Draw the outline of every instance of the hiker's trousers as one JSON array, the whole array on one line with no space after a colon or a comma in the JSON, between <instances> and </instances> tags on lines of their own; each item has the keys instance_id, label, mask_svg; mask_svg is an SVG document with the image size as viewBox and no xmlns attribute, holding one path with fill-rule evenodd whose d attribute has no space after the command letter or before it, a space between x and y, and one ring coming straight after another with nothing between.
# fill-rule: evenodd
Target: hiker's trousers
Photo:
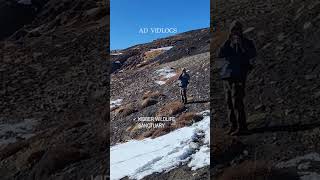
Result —
<instances>
[{"instance_id":1,"label":"hiker's trousers","mask_svg":"<svg viewBox=\"0 0 320 180\"><path fill-rule=\"evenodd\" d=\"M186 94L187 90L186 86L184 89L184 87L180 87L180 94L181 100L183 103L187 103L187 95Z\"/></svg>"},{"instance_id":2,"label":"hiker's trousers","mask_svg":"<svg viewBox=\"0 0 320 180\"><path fill-rule=\"evenodd\" d=\"M245 80L241 81L232 80L228 80L224 82L224 85L226 100L228 108L228 118L233 128L246 129L247 127L246 120L246 116L244 104L245 90Z\"/></svg>"}]
</instances>

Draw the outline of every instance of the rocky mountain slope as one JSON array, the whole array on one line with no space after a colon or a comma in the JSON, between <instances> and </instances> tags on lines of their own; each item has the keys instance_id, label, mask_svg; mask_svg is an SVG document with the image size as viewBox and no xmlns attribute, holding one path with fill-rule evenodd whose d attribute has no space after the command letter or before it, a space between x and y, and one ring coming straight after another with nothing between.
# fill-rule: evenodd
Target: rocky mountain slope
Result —
<instances>
[{"instance_id":1,"label":"rocky mountain slope","mask_svg":"<svg viewBox=\"0 0 320 180\"><path fill-rule=\"evenodd\" d=\"M111 57L112 69L112 73L120 69L123 70L133 68L138 65L139 66L143 66L152 62L165 63L167 62L174 61L183 57L189 56L202 53L209 51L209 30L205 29L201 30L196 30L190 31L165 38L159 39L152 42L133 46L127 49L121 50L116 53L111 53L111 55L118 54ZM161 47L173 47L168 51L163 51L160 53L153 55L153 57L145 53L149 51L149 50L158 48ZM145 62L150 60L151 62Z\"/></svg>"},{"instance_id":2,"label":"rocky mountain slope","mask_svg":"<svg viewBox=\"0 0 320 180\"><path fill-rule=\"evenodd\" d=\"M111 62L114 68L111 77L111 120L110 124L111 148L117 150L115 144L124 144L127 142L133 143L132 140L143 140L149 138L153 139L170 133L177 129L187 126L191 126L194 122L203 119L196 114L210 109L209 98L209 74L210 70L209 37L209 29L199 29L157 40L149 43L137 45L129 48L111 53ZM185 162L168 172L152 173L142 179L209 179L208 166L192 171ZM168 123L162 128L153 129L151 128L139 128L138 124L136 120L140 117L153 117L155 116L162 116L175 117L178 123L174 125ZM191 77L188 93L189 103L184 105L180 103L179 88L177 85L177 79L182 68L186 68ZM150 159L149 167L160 159ZM113 159L113 153L111 153L111 159ZM111 164L111 172L114 165ZM143 153L144 148L140 149Z\"/></svg>"},{"instance_id":3,"label":"rocky mountain slope","mask_svg":"<svg viewBox=\"0 0 320 180\"><path fill-rule=\"evenodd\" d=\"M320 5L319 1L272 0L264 1L259 0L249 1L245 0L237 1L216 1L214 13L211 15L214 20L215 30L212 37L212 54L214 54L222 40L227 37L228 25L232 20L237 19L243 22L246 36L255 41L258 51L258 55L256 59L255 68L248 78L246 100L249 128L252 132L248 135L235 138L224 135L222 139L229 139L225 147L237 148L236 152L225 151L225 156L232 157L218 163L212 170L214 176L223 179L228 179L227 176L222 176L223 172L231 172L225 167L233 166L247 160L251 161L264 160L272 161L273 166L293 170L303 179L319 179L320 175L318 153L320 153L319 145L320 129L319 125L320 87L319 82L320 32ZM218 65L212 71L214 89L211 89L214 109L217 113L214 124L216 129L225 129L227 124L226 119L226 107L224 103L222 82L218 80ZM236 168L231 170L236 175L240 170ZM282 165L289 160L290 164Z\"/></svg>"},{"instance_id":4,"label":"rocky mountain slope","mask_svg":"<svg viewBox=\"0 0 320 180\"><path fill-rule=\"evenodd\" d=\"M53 0L41 1L31 0L31 4L4 0L0 8L1 27L5 27L0 42L0 75L1 79L0 102L0 169L1 179L79 179L107 175L107 140L106 136L108 128L106 121L108 117L107 109L108 85L107 75L108 71L108 64L106 60L108 47L108 30L109 6L105 1L67 0L62 2ZM13 16L10 22L1 20ZM25 13L26 11L32 15L29 16Z\"/></svg>"}]
</instances>

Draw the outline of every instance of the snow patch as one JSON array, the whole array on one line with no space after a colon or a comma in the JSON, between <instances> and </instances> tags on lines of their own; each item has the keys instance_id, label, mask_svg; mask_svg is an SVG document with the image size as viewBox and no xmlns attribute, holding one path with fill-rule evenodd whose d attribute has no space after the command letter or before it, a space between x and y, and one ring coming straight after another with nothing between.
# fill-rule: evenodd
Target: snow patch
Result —
<instances>
[{"instance_id":1,"label":"snow patch","mask_svg":"<svg viewBox=\"0 0 320 180\"><path fill-rule=\"evenodd\" d=\"M34 136L33 129L37 122L35 119L25 119L24 121L16 123L10 123L0 124L0 146L5 145L16 142L19 139L27 139L33 136Z\"/></svg>"},{"instance_id":2,"label":"snow patch","mask_svg":"<svg viewBox=\"0 0 320 180\"><path fill-rule=\"evenodd\" d=\"M166 79L167 80L177 75L177 74L174 69L173 69L169 67L164 67L164 68L157 70L156 71L156 72L158 75L162 80L160 81L156 81L154 82L160 85L164 85L166 83Z\"/></svg>"},{"instance_id":3,"label":"snow patch","mask_svg":"<svg viewBox=\"0 0 320 180\"><path fill-rule=\"evenodd\" d=\"M111 147L110 154L110 170L111 180L116 180L127 176L133 179L141 179L146 176L155 173L167 172L179 166L189 162L188 166L193 170L194 170L210 165L210 152L209 148L210 134L210 116L204 116L203 120L196 123L191 126L178 129L172 132L154 139L148 138L139 141L137 140L132 140L126 143L116 145ZM205 136L202 146L195 145L201 136Z\"/></svg>"},{"instance_id":4,"label":"snow patch","mask_svg":"<svg viewBox=\"0 0 320 180\"><path fill-rule=\"evenodd\" d=\"M192 159L188 165L188 167L191 167L191 170L196 170L205 166L209 166L210 164L210 151L209 147L205 146L202 146L199 151L192 155L191 158Z\"/></svg>"},{"instance_id":5,"label":"snow patch","mask_svg":"<svg viewBox=\"0 0 320 180\"><path fill-rule=\"evenodd\" d=\"M116 99L118 100L110 101L110 109L120 106L123 100L124 99Z\"/></svg>"},{"instance_id":6,"label":"snow patch","mask_svg":"<svg viewBox=\"0 0 320 180\"><path fill-rule=\"evenodd\" d=\"M171 49L172 48L174 47L172 46L166 46L168 47L164 47L153 49L148 50L151 51L157 51L161 50L166 51Z\"/></svg>"},{"instance_id":7,"label":"snow patch","mask_svg":"<svg viewBox=\"0 0 320 180\"><path fill-rule=\"evenodd\" d=\"M163 85L167 83L164 81L156 81L154 82L160 85Z\"/></svg>"},{"instance_id":8,"label":"snow patch","mask_svg":"<svg viewBox=\"0 0 320 180\"><path fill-rule=\"evenodd\" d=\"M175 70L169 67L165 67L156 71L158 74L158 75L163 77L167 79L175 76L176 74Z\"/></svg>"},{"instance_id":9,"label":"snow patch","mask_svg":"<svg viewBox=\"0 0 320 180\"><path fill-rule=\"evenodd\" d=\"M112 53L109 55L114 56L118 56L124 54L120 52L118 53Z\"/></svg>"},{"instance_id":10,"label":"snow patch","mask_svg":"<svg viewBox=\"0 0 320 180\"><path fill-rule=\"evenodd\" d=\"M31 0L20 0L16 3L27 5L31 5L32 4Z\"/></svg>"}]
</instances>

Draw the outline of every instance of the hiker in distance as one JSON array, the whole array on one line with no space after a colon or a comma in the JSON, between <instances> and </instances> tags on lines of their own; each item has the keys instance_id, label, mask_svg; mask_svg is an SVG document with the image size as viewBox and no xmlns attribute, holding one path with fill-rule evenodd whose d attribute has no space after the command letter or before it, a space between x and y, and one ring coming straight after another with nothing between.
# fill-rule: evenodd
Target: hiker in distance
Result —
<instances>
[{"instance_id":1,"label":"hiker in distance","mask_svg":"<svg viewBox=\"0 0 320 180\"><path fill-rule=\"evenodd\" d=\"M183 68L181 73L178 79L178 85L180 88L180 90L181 102L185 104L187 103L187 88L189 83L190 77L185 68Z\"/></svg>"},{"instance_id":2,"label":"hiker in distance","mask_svg":"<svg viewBox=\"0 0 320 180\"><path fill-rule=\"evenodd\" d=\"M246 115L244 103L243 101L245 96L245 85L248 73L252 70L251 60L256 57L257 54L254 42L244 37L243 32L243 25L239 21L235 21L231 23L229 37L227 41L223 44L218 53L218 58L224 58L226 63L223 67L221 73L221 77L224 81L224 85L226 98L228 109L228 117L230 124L230 128L228 134L234 135L238 135L245 134L248 132L246 120Z\"/></svg>"}]
</instances>

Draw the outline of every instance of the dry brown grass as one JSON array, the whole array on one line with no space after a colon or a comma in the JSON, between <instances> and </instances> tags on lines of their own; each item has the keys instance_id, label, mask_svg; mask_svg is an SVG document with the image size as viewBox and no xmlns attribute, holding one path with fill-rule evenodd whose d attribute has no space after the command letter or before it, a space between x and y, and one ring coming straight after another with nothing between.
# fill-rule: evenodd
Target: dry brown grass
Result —
<instances>
[{"instance_id":1,"label":"dry brown grass","mask_svg":"<svg viewBox=\"0 0 320 180\"><path fill-rule=\"evenodd\" d=\"M159 55L163 53L165 51L163 50L154 50L152 51L148 51L144 53L144 60L147 61L151 60L155 58Z\"/></svg>"},{"instance_id":2,"label":"dry brown grass","mask_svg":"<svg viewBox=\"0 0 320 180\"><path fill-rule=\"evenodd\" d=\"M147 131L138 136L136 139L140 140L151 137L155 131L156 130L151 130Z\"/></svg>"},{"instance_id":3,"label":"dry brown grass","mask_svg":"<svg viewBox=\"0 0 320 180\"><path fill-rule=\"evenodd\" d=\"M152 129L150 129L146 131L140 135L138 135L135 139L141 140L147 138L154 138L167 134L172 131L176 129L175 127L171 126L168 124L167 126L166 124L164 128Z\"/></svg>"},{"instance_id":4,"label":"dry brown grass","mask_svg":"<svg viewBox=\"0 0 320 180\"><path fill-rule=\"evenodd\" d=\"M199 121L203 119L203 116L193 112L186 112L188 113L184 113L179 116L176 121L175 127L178 128L179 128L192 125L194 123Z\"/></svg>"},{"instance_id":5,"label":"dry brown grass","mask_svg":"<svg viewBox=\"0 0 320 180\"><path fill-rule=\"evenodd\" d=\"M147 64L148 66L150 62L146 61L143 61L136 65L137 68L140 68L145 67L143 68L147 67Z\"/></svg>"},{"instance_id":6,"label":"dry brown grass","mask_svg":"<svg viewBox=\"0 0 320 180\"><path fill-rule=\"evenodd\" d=\"M146 98L148 99L144 99L141 103L141 108L144 108L158 103L159 102L155 99L151 98Z\"/></svg>"},{"instance_id":7,"label":"dry brown grass","mask_svg":"<svg viewBox=\"0 0 320 180\"><path fill-rule=\"evenodd\" d=\"M223 174L217 179L219 180L296 180L300 179L296 172L280 169L273 167L271 163L263 161L246 161L242 163L233 167L231 167L225 170Z\"/></svg>"},{"instance_id":8,"label":"dry brown grass","mask_svg":"<svg viewBox=\"0 0 320 180\"><path fill-rule=\"evenodd\" d=\"M222 129L214 128L211 133L211 138L214 139L211 144L211 148L212 156L213 156L216 163L223 163L227 161L231 160L236 156L242 153L244 149L244 145L235 137L229 135Z\"/></svg>"},{"instance_id":9,"label":"dry brown grass","mask_svg":"<svg viewBox=\"0 0 320 180\"><path fill-rule=\"evenodd\" d=\"M142 98L145 99L150 98L157 99L161 97L165 97L165 95L157 91L158 92L147 91L143 96Z\"/></svg>"},{"instance_id":10,"label":"dry brown grass","mask_svg":"<svg viewBox=\"0 0 320 180\"><path fill-rule=\"evenodd\" d=\"M179 101L175 101L170 103L169 103L164 106L158 110L160 111L157 112L157 116L168 117L175 115L183 111L185 108L184 104Z\"/></svg>"},{"instance_id":11,"label":"dry brown grass","mask_svg":"<svg viewBox=\"0 0 320 180\"><path fill-rule=\"evenodd\" d=\"M137 111L133 104L131 103L129 104L128 104L121 106L115 110L116 116L126 117L127 116L133 113L137 112Z\"/></svg>"},{"instance_id":12,"label":"dry brown grass","mask_svg":"<svg viewBox=\"0 0 320 180\"><path fill-rule=\"evenodd\" d=\"M137 65L135 66L139 68L142 67L149 65L149 64L153 62L150 60L152 60L165 51L163 50L156 50L152 51L148 51L143 54L143 61L141 62Z\"/></svg>"},{"instance_id":13,"label":"dry brown grass","mask_svg":"<svg viewBox=\"0 0 320 180\"><path fill-rule=\"evenodd\" d=\"M136 124L134 124L130 126L125 130L130 133L137 131L138 127L138 125Z\"/></svg>"}]
</instances>

